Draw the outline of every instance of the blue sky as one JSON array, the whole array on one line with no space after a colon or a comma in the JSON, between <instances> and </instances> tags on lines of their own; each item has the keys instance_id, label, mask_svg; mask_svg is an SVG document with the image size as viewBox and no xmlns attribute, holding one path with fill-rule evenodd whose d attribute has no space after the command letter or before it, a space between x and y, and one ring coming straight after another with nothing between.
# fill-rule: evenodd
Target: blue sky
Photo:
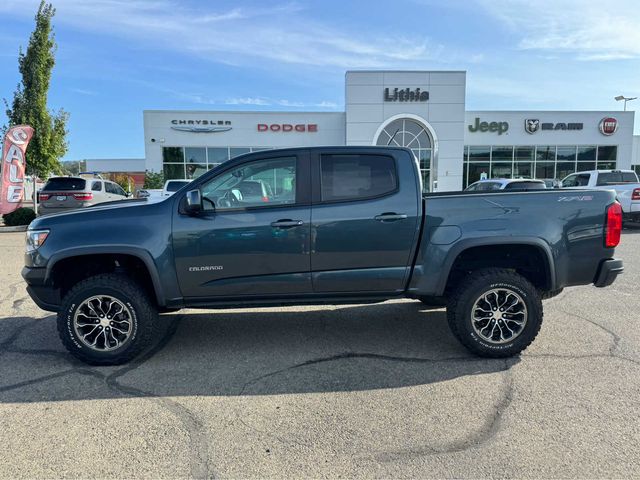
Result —
<instances>
[{"instance_id":1,"label":"blue sky","mask_svg":"<svg viewBox=\"0 0 640 480\"><path fill-rule=\"evenodd\" d=\"M348 69L459 69L467 71L467 109L621 109L623 105L612 100L615 95L640 96L640 13L635 0L605 2L586 0L435 0L276 2L265 1L89 0L53 0L57 13L54 22L58 50L49 99L50 108L63 108L70 113L69 152L64 159L144 157L142 114L143 109L342 111L344 102L344 72ZM27 45L38 0L3 0L0 4L0 58L4 64L0 78L0 97L10 98L19 79L16 56L20 45ZM640 108L640 100L628 104L629 109Z\"/></svg>"}]
</instances>

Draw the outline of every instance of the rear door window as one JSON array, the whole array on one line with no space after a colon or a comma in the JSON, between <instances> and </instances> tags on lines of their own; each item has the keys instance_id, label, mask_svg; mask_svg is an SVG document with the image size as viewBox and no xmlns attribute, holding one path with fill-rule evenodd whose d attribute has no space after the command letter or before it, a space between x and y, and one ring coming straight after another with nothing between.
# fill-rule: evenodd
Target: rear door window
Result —
<instances>
[{"instance_id":1,"label":"rear door window","mask_svg":"<svg viewBox=\"0 0 640 480\"><path fill-rule=\"evenodd\" d=\"M338 201L359 200L382 196L396 191L398 187L397 173L395 161L392 157L384 155L360 154L327 154L321 156L320 168L321 174L321 201Z\"/></svg>"},{"instance_id":2,"label":"rear door window","mask_svg":"<svg viewBox=\"0 0 640 480\"><path fill-rule=\"evenodd\" d=\"M67 177L56 177L48 180L42 190L45 191L81 191L85 189L86 185L86 180L81 178Z\"/></svg>"}]
</instances>

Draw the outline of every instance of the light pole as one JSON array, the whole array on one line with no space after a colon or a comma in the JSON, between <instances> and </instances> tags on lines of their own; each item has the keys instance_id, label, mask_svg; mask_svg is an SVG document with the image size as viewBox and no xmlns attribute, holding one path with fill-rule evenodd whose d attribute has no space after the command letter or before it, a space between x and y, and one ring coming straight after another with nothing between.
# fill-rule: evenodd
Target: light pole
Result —
<instances>
[{"instance_id":1,"label":"light pole","mask_svg":"<svg viewBox=\"0 0 640 480\"><path fill-rule=\"evenodd\" d=\"M626 111L626 105L628 101L631 101L637 99L637 97L626 97L622 95L620 95L615 97L614 97L616 101L624 101L624 111Z\"/></svg>"}]
</instances>

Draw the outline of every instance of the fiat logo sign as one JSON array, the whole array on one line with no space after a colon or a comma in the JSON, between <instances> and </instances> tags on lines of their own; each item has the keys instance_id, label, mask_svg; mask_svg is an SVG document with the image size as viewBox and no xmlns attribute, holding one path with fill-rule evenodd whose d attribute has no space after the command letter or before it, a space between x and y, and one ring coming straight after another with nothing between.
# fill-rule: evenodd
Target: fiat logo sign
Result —
<instances>
[{"instance_id":1,"label":"fiat logo sign","mask_svg":"<svg viewBox=\"0 0 640 480\"><path fill-rule=\"evenodd\" d=\"M605 117L600 121L599 125L599 129L602 134L608 136L613 135L617 130L618 126L618 122L616 118L612 117Z\"/></svg>"}]
</instances>

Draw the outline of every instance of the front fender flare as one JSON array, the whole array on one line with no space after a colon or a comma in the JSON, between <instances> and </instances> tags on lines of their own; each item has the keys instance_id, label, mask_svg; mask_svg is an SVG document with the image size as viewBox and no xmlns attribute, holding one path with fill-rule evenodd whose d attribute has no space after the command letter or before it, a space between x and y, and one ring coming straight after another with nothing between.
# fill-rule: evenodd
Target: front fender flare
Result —
<instances>
[{"instance_id":1,"label":"front fender flare","mask_svg":"<svg viewBox=\"0 0 640 480\"><path fill-rule=\"evenodd\" d=\"M159 306L166 306L166 300L156 265L151 254L146 250L138 247L103 245L93 245L95 246L78 247L74 247L58 251L48 259L44 282L50 285L52 272L55 265L60 261L67 258L89 255L106 254L112 254L116 255L120 254L133 256L141 260L145 265L149 273L157 300Z\"/></svg>"}]
</instances>

